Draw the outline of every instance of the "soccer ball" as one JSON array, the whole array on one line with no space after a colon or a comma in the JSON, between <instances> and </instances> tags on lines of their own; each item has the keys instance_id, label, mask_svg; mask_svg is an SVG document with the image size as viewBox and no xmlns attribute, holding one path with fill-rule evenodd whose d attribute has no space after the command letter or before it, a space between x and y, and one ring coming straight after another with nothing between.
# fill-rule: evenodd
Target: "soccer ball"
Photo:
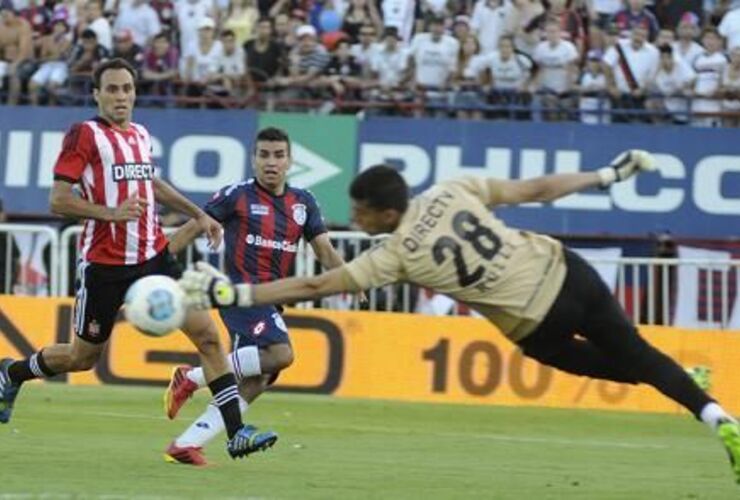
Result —
<instances>
[{"instance_id":1,"label":"soccer ball","mask_svg":"<svg viewBox=\"0 0 740 500\"><path fill-rule=\"evenodd\" d=\"M185 321L186 309L184 302L184 292L175 280L167 276L161 275L150 275L138 280L131 285L126 293L124 313L127 320L143 333L152 336L160 337L180 328Z\"/></svg>"}]
</instances>

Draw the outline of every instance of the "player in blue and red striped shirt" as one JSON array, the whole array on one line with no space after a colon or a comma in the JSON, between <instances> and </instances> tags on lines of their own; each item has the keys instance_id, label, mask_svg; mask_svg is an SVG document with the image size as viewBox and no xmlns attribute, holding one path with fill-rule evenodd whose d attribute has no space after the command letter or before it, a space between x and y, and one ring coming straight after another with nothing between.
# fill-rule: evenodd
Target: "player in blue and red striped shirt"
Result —
<instances>
[{"instance_id":1,"label":"player in blue and red striped shirt","mask_svg":"<svg viewBox=\"0 0 740 500\"><path fill-rule=\"evenodd\" d=\"M290 139L284 131L270 127L260 131L256 137L253 159L255 178L223 188L204 207L205 212L223 224L224 232L226 272L234 282L255 284L287 277L295 261L300 240L309 242L322 266L329 269L343 265L343 259L333 248L318 205L310 191L289 186L285 180L291 164ZM271 305L252 308L228 308L219 312L234 341L234 350L228 357L242 388L242 411L275 380L279 372L292 364L294 355L280 309ZM168 447L167 456L173 461L198 465L206 464L201 450L203 445L223 430L223 421L215 408L210 405L206 411L179 437ZM182 405L197 389L204 386L203 369L185 366L175 368L165 399L168 418L174 418ZM187 224L171 238L170 248L176 251L183 248L199 234L197 226Z\"/></svg>"}]
</instances>

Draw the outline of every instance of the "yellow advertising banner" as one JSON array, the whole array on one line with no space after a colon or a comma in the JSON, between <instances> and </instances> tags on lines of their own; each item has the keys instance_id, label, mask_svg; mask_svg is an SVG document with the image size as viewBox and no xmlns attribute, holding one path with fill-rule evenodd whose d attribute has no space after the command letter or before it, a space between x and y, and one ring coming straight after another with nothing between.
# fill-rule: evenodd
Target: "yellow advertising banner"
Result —
<instances>
[{"instance_id":1,"label":"yellow advertising banner","mask_svg":"<svg viewBox=\"0 0 740 500\"><path fill-rule=\"evenodd\" d=\"M489 323L481 319L466 317L434 317L406 314L292 309L284 313L296 354L296 363L281 375L275 389L284 391L331 394L336 396L477 404L519 405L663 412L680 412L680 407L650 387L619 384L571 376L527 359ZM185 335L175 334L162 338L146 337L123 321L116 325L109 347L94 370L58 377L55 381L77 384L112 384L165 385L174 364L197 363L197 357ZM740 413L740 371L735 368L740 355L740 332L687 330L665 327L641 327L640 331L648 340L685 367L703 365L712 369L712 392L731 412ZM0 356L24 357L50 343L70 341L72 334L72 300L0 296ZM224 340L228 346L228 335L218 320Z\"/></svg>"}]
</instances>

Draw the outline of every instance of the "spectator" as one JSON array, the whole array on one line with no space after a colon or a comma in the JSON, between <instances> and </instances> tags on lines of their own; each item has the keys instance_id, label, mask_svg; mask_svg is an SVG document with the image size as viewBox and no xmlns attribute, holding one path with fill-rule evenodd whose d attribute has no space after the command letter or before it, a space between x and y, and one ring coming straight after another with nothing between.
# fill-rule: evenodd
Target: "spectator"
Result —
<instances>
[{"instance_id":1,"label":"spectator","mask_svg":"<svg viewBox=\"0 0 740 500\"><path fill-rule=\"evenodd\" d=\"M361 66L364 74L369 74L369 66L373 53L378 50L377 39L377 32L375 26L371 24L366 24L361 27L359 33L359 43L353 44L351 47L351 53L355 61Z\"/></svg>"},{"instance_id":2,"label":"spectator","mask_svg":"<svg viewBox=\"0 0 740 500\"><path fill-rule=\"evenodd\" d=\"M274 30L276 40L281 44L286 53L290 53L297 43L296 34L296 29L293 29L290 17L286 14L280 14L275 17Z\"/></svg>"},{"instance_id":3,"label":"spectator","mask_svg":"<svg viewBox=\"0 0 740 500\"><path fill-rule=\"evenodd\" d=\"M303 25L295 32L298 40L289 57L289 75L285 77L279 77L275 79L276 84L287 89L282 94L289 99L313 99L322 97L323 93L320 89L321 85L317 78L322 73L329 62L330 57L323 46L318 43L316 28L310 25Z\"/></svg>"},{"instance_id":4,"label":"spectator","mask_svg":"<svg viewBox=\"0 0 740 500\"><path fill-rule=\"evenodd\" d=\"M581 19L578 15L572 8L568 7L570 0L549 0L550 6L548 15L558 20L560 24L562 35L564 39L571 42L576 48L579 54L582 54L585 46L585 33Z\"/></svg>"},{"instance_id":5,"label":"spectator","mask_svg":"<svg viewBox=\"0 0 740 500\"><path fill-rule=\"evenodd\" d=\"M656 14L659 25L664 28L668 27L672 28L678 25L682 17L687 13L691 13L695 15L703 13L702 0L656 0L654 10ZM656 42L656 46L660 47L662 45Z\"/></svg>"},{"instance_id":6,"label":"spectator","mask_svg":"<svg viewBox=\"0 0 740 500\"><path fill-rule=\"evenodd\" d=\"M704 0L705 21L704 26L719 26L724 17L730 10L736 0Z\"/></svg>"},{"instance_id":7,"label":"spectator","mask_svg":"<svg viewBox=\"0 0 740 500\"><path fill-rule=\"evenodd\" d=\"M133 33L129 29L124 29L114 34L114 48L111 57L114 58L122 58L128 62L138 71L140 71L144 60L143 48L138 44L135 41Z\"/></svg>"},{"instance_id":8,"label":"spectator","mask_svg":"<svg viewBox=\"0 0 740 500\"><path fill-rule=\"evenodd\" d=\"M402 40L397 28L393 26L389 26L384 29L381 47L372 55L370 66L374 83L378 88L372 95L377 99L383 101L404 99L405 95L401 90L408 77L408 53L402 45Z\"/></svg>"},{"instance_id":9,"label":"spectator","mask_svg":"<svg viewBox=\"0 0 740 500\"><path fill-rule=\"evenodd\" d=\"M346 11L342 25L341 30L349 36L352 43L362 43L359 36L362 29L368 25L372 26L376 34L382 28L382 21L374 0L350 0L349 8Z\"/></svg>"},{"instance_id":10,"label":"spectator","mask_svg":"<svg viewBox=\"0 0 740 500\"><path fill-rule=\"evenodd\" d=\"M350 100L354 100L359 98L359 91L362 86L363 67L358 62L352 54L349 39L342 39L337 44L333 54L328 64L324 70L325 80L327 84L331 89L335 97Z\"/></svg>"},{"instance_id":11,"label":"spectator","mask_svg":"<svg viewBox=\"0 0 740 500\"><path fill-rule=\"evenodd\" d=\"M215 74L210 79L207 93L221 96L237 97L243 94L245 86L246 67L245 66L245 56L243 48L237 44L235 33L230 30L226 30L221 33L220 38L222 47L222 51L217 57Z\"/></svg>"},{"instance_id":12,"label":"spectator","mask_svg":"<svg viewBox=\"0 0 740 500\"><path fill-rule=\"evenodd\" d=\"M727 39L728 50L734 49L736 47L740 47L740 6L738 6L727 12L722 19L718 27L719 34L720 34Z\"/></svg>"},{"instance_id":13,"label":"spectator","mask_svg":"<svg viewBox=\"0 0 740 500\"><path fill-rule=\"evenodd\" d=\"M541 1L537 0L511 0L514 8L512 16L507 19L506 33L513 33L515 42L516 49L530 56L533 54L536 47L540 42L543 23L546 21L546 12Z\"/></svg>"},{"instance_id":14,"label":"spectator","mask_svg":"<svg viewBox=\"0 0 740 500\"><path fill-rule=\"evenodd\" d=\"M0 63L0 82L7 78L9 82L9 90L7 104L12 105L17 104L25 81L32 75L36 68L36 64L33 58L33 39L31 26L26 20L18 16L10 0L1 0L0 5L0 55L3 59Z\"/></svg>"},{"instance_id":15,"label":"spectator","mask_svg":"<svg viewBox=\"0 0 740 500\"><path fill-rule=\"evenodd\" d=\"M727 56L722 52L723 40L715 28L707 28L702 36L702 44L705 51L694 60L693 68L698 75L694 86L694 94L697 98L693 102L692 112L695 114L691 125L703 127L716 127L722 123L718 114L721 110L721 103L719 99L720 81L728 62Z\"/></svg>"},{"instance_id":16,"label":"spectator","mask_svg":"<svg viewBox=\"0 0 740 500\"><path fill-rule=\"evenodd\" d=\"M178 67L179 55L177 49L172 46L169 37L166 33L160 33L154 37L150 46L145 52L141 75L142 83L142 93L146 93L157 96L166 96L172 94L174 82L178 75Z\"/></svg>"},{"instance_id":17,"label":"spectator","mask_svg":"<svg viewBox=\"0 0 740 500\"><path fill-rule=\"evenodd\" d=\"M81 95L85 95L89 93L88 85L90 76L99 63L105 60L109 57L109 53L102 45L98 43L96 33L91 29L87 29L82 32L78 43L73 48L69 61L69 67L70 89L73 94Z\"/></svg>"},{"instance_id":18,"label":"spectator","mask_svg":"<svg viewBox=\"0 0 740 500\"><path fill-rule=\"evenodd\" d=\"M380 0L381 4L382 18L386 26L396 27L403 42L407 43L412 37L412 33L414 29L414 21L418 6L420 0Z\"/></svg>"},{"instance_id":19,"label":"spectator","mask_svg":"<svg viewBox=\"0 0 740 500\"><path fill-rule=\"evenodd\" d=\"M132 0L129 2L120 4L118 13L114 27L115 32L120 32L127 30L133 35L133 43L141 48L142 47L149 45L154 36L161 32L162 29L157 12L150 6L148 0Z\"/></svg>"},{"instance_id":20,"label":"spectator","mask_svg":"<svg viewBox=\"0 0 740 500\"><path fill-rule=\"evenodd\" d=\"M586 61L586 65L581 75L577 89L579 94L579 100L580 122L586 124L606 124L610 122L609 112L609 101L606 99L608 82L603 69L602 60L602 53L596 50L592 50L587 53Z\"/></svg>"},{"instance_id":21,"label":"spectator","mask_svg":"<svg viewBox=\"0 0 740 500\"><path fill-rule=\"evenodd\" d=\"M498 107L502 107L503 111L494 113L493 117L510 116L507 108L528 106L531 102L530 90L532 83L534 63L529 56L515 51L513 36L501 36L498 45L498 50L488 54L479 70L484 74L479 73L481 83L486 82L486 71L490 81L489 102ZM518 119L527 119L530 115L529 111L516 110L512 115Z\"/></svg>"},{"instance_id":22,"label":"spectator","mask_svg":"<svg viewBox=\"0 0 740 500\"><path fill-rule=\"evenodd\" d=\"M610 48L604 56L605 71L609 82L609 91L612 97L612 108L619 111L618 115L613 118L613 122L644 121L644 115L639 112L645 108L645 95L659 64L659 53L653 45L647 42L648 30L641 24L637 24L632 30L629 40L618 40L614 47ZM638 113L629 114L627 110L637 110Z\"/></svg>"},{"instance_id":23,"label":"spectator","mask_svg":"<svg viewBox=\"0 0 740 500\"><path fill-rule=\"evenodd\" d=\"M574 44L562 38L562 33L560 21L556 19L551 19L545 25L545 40L538 44L534 52L533 57L539 68L537 76L537 90L542 93L541 98L543 107L546 111L545 118L549 120L559 120L567 118L567 111L570 107L571 93L573 86L577 79L577 65L579 58L578 52Z\"/></svg>"},{"instance_id":24,"label":"spectator","mask_svg":"<svg viewBox=\"0 0 740 500\"><path fill-rule=\"evenodd\" d=\"M177 27L175 23L175 6L172 0L150 0L150 4L157 14L161 27L161 32L168 33L173 37L170 42L174 41L174 36L177 32Z\"/></svg>"},{"instance_id":25,"label":"spectator","mask_svg":"<svg viewBox=\"0 0 740 500\"><path fill-rule=\"evenodd\" d=\"M457 39L460 44L463 44L466 39L471 35L470 18L465 15L459 15L454 18L454 21L452 27L452 33L453 37ZM479 43L476 38L476 42L479 46Z\"/></svg>"},{"instance_id":26,"label":"spectator","mask_svg":"<svg viewBox=\"0 0 740 500\"><path fill-rule=\"evenodd\" d=\"M29 23L32 29L34 41L38 41L43 36L48 34L51 30L51 20L53 15L53 11L46 2L35 0L29 0L27 6L20 11L19 15Z\"/></svg>"},{"instance_id":27,"label":"spectator","mask_svg":"<svg viewBox=\"0 0 740 500\"><path fill-rule=\"evenodd\" d=\"M89 29L93 31L96 35L97 42L105 48L109 52L113 50L112 28L107 18L103 16L103 7L102 0L90 0L85 4L84 15L84 19L78 24L77 29L78 37L84 30Z\"/></svg>"},{"instance_id":28,"label":"spectator","mask_svg":"<svg viewBox=\"0 0 740 500\"><path fill-rule=\"evenodd\" d=\"M219 60L223 50L221 42L215 38L215 21L209 17L203 17L198 24L198 39L190 44L184 55L185 69L182 76L186 86L185 92L188 97L198 97L203 95L207 85L217 72Z\"/></svg>"},{"instance_id":29,"label":"spectator","mask_svg":"<svg viewBox=\"0 0 740 500\"><path fill-rule=\"evenodd\" d=\"M647 30L649 40L654 40L657 35L659 28L657 20L653 14L645 6L645 0L626 0L627 8L617 13L614 17L614 22L623 34L632 32L634 27L639 26Z\"/></svg>"},{"instance_id":30,"label":"spectator","mask_svg":"<svg viewBox=\"0 0 740 500\"><path fill-rule=\"evenodd\" d=\"M475 4L471 18L471 27L473 32L479 41L482 53L490 53L497 49L499 38L506 33L508 27L514 14L514 9L511 3L500 0L478 0Z\"/></svg>"},{"instance_id":31,"label":"spectator","mask_svg":"<svg viewBox=\"0 0 740 500\"><path fill-rule=\"evenodd\" d=\"M622 0L592 0L591 2L595 16L596 25L602 29L606 29L612 21L614 17L622 8Z\"/></svg>"},{"instance_id":32,"label":"spectator","mask_svg":"<svg viewBox=\"0 0 740 500\"><path fill-rule=\"evenodd\" d=\"M66 82L68 73L67 60L72 41L66 20L58 19L52 25L51 33L42 37L40 41L40 55L39 60L41 64L39 68L33 75L29 83L29 100L32 105L39 105L39 90L44 88L48 95L48 102L51 106L56 103L56 92Z\"/></svg>"},{"instance_id":33,"label":"spectator","mask_svg":"<svg viewBox=\"0 0 740 500\"><path fill-rule=\"evenodd\" d=\"M655 47L661 47L667 45L672 45L676 42L675 35L674 31L667 29L660 29L654 43Z\"/></svg>"},{"instance_id":34,"label":"spectator","mask_svg":"<svg viewBox=\"0 0 740 500\"><path fill-rule=\"evenodd\" d=\"M672 47L668 45L659 46L660 58L659 68L654 78L651 89L665 96L648 100L648 108L660 112L671 122L677 124L684 124L688 122L688 102L685 96L689 94L696 78L694 71L681 59L674 56Z\"/></svg>"},{"instance_id":35,"label":"spectator","mask_svg":"<svg viewBox=\"0 0 740 500\"><path fill-rule=\"evenodd\" d=\"M732 127L736 127L740 126L740 46L737 46L730 50L730 64L726 66L721 79L720 92L724 99L722 103L722 111L731 114L731 116L726 116L723 121L725 126Z\"/></svg>"},{"instance_id":36,"label":"spectator","mask_svg":"<svg viewBox=\"0 0 740 500\"><path fill-rule=\"evenodd\" d=\"M212 20L216 18L216 11L213 0L180 0L175 3L175 8L180 37L180 45L179 49L180 53L184 55L192 46L197 45L199 37L199 27L202 20L208 18Z\"/></svg>"},{"instance_id":37,"label":"spectator","mask_svg":"<svg viewBox=\"0 0 740 500\"><path fill-rule=\"evenodd\" d=\"M692 66L697 56L704 52L701 45L694 40L698 35L699 18L691 12L687 12L682 16L677 28L677 39L672 45L673 51L675 56L681 59L690 66Z\"/></svg>"},{"instance_id":38,"label":"spectator","mask_svg":"<svg viewBox=\"0 0 740 500\"><path fill-rule=\"evenodd\" d=\"M418 94L417 97L424 97L427 103L433 106L439 106L446 103L447 90L457 65L459 53L459 42L451 36L445 34L444 22L443 18L436 17L431 19L428 32L415 35L411 44L410 55L412 66L413 84Z\"/></svg>"},{"instance_id":39,"label":"spectator","mask_svg":"<svg viewBox=\"0 0 740 500\"><path fill-rule=\"evenodd\" d=\"M263 18L258 21L256 31L256 35L255 39L248 41L244 46L244 51L246 56L247 70L248 94L251 95L256 89L256 85L268 84L281 73L284 67L284 49L273 37L272 24L268 18Z\"/></svg>"},{"instance_id":40,"label":"spectator","mask_svg":"<svg viewBox=\"0 0 740 500\"><path fill-rule=\"evenodd\" d=\"M475 36L468 36L461 42L457 63L457 67L453 76L452 85L455 92L454 99L456 118L479 120L483 118L482 106L483 102L480 90L480 78L481 70L488 56L481 54L479 44Z\"/></svg>"},{"instance_id":41,"label":"spectator","mask_svg":"<svg viewBox=\"0 0 740 500\"><path fill-rule=\"evenodd\" d=\"M235 34L237 46L241 47L249 40L251 40L254 36L255 27L259 17L259 13L255 0L233 0L230 4L226 19L223 24L223 29L231 30Z\"/></svg>"}]
</instances>

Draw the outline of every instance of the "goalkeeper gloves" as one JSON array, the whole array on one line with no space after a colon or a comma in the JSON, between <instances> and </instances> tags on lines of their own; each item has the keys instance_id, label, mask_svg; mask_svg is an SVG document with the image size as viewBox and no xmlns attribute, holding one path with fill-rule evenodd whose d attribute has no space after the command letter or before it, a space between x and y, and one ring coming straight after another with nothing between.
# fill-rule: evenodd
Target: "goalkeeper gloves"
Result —
<instances>
[{"instance_id":1,"label":"goalkeeper gloves","mask_svg":"<svg viewBox=\"0 0 740 500\"><path fill-rule=\"evenodd\" d=\"M602 188L606 188L617 182L623 181L636 174L641 171L651 171L655 170L655 158L647 151L634 149L624 152L619 155L607 166L599 169L597 173L600 179Z\"/></svg>"},{"instance_id":2,"label":"goalkeeper gloves","mask_svg":"<svg viewBox=\"0 0 740 500\"><path fill-rule=\"evenodd\" d=\"M190 307L197 309L223 308L235 306L248 307L252 305L252 287L248 284L242 284L234 285L228 277L206 262L196 262L194 270L186 270L179 282L186 295L186 304Z\"/></svg>"}]
</instances>

